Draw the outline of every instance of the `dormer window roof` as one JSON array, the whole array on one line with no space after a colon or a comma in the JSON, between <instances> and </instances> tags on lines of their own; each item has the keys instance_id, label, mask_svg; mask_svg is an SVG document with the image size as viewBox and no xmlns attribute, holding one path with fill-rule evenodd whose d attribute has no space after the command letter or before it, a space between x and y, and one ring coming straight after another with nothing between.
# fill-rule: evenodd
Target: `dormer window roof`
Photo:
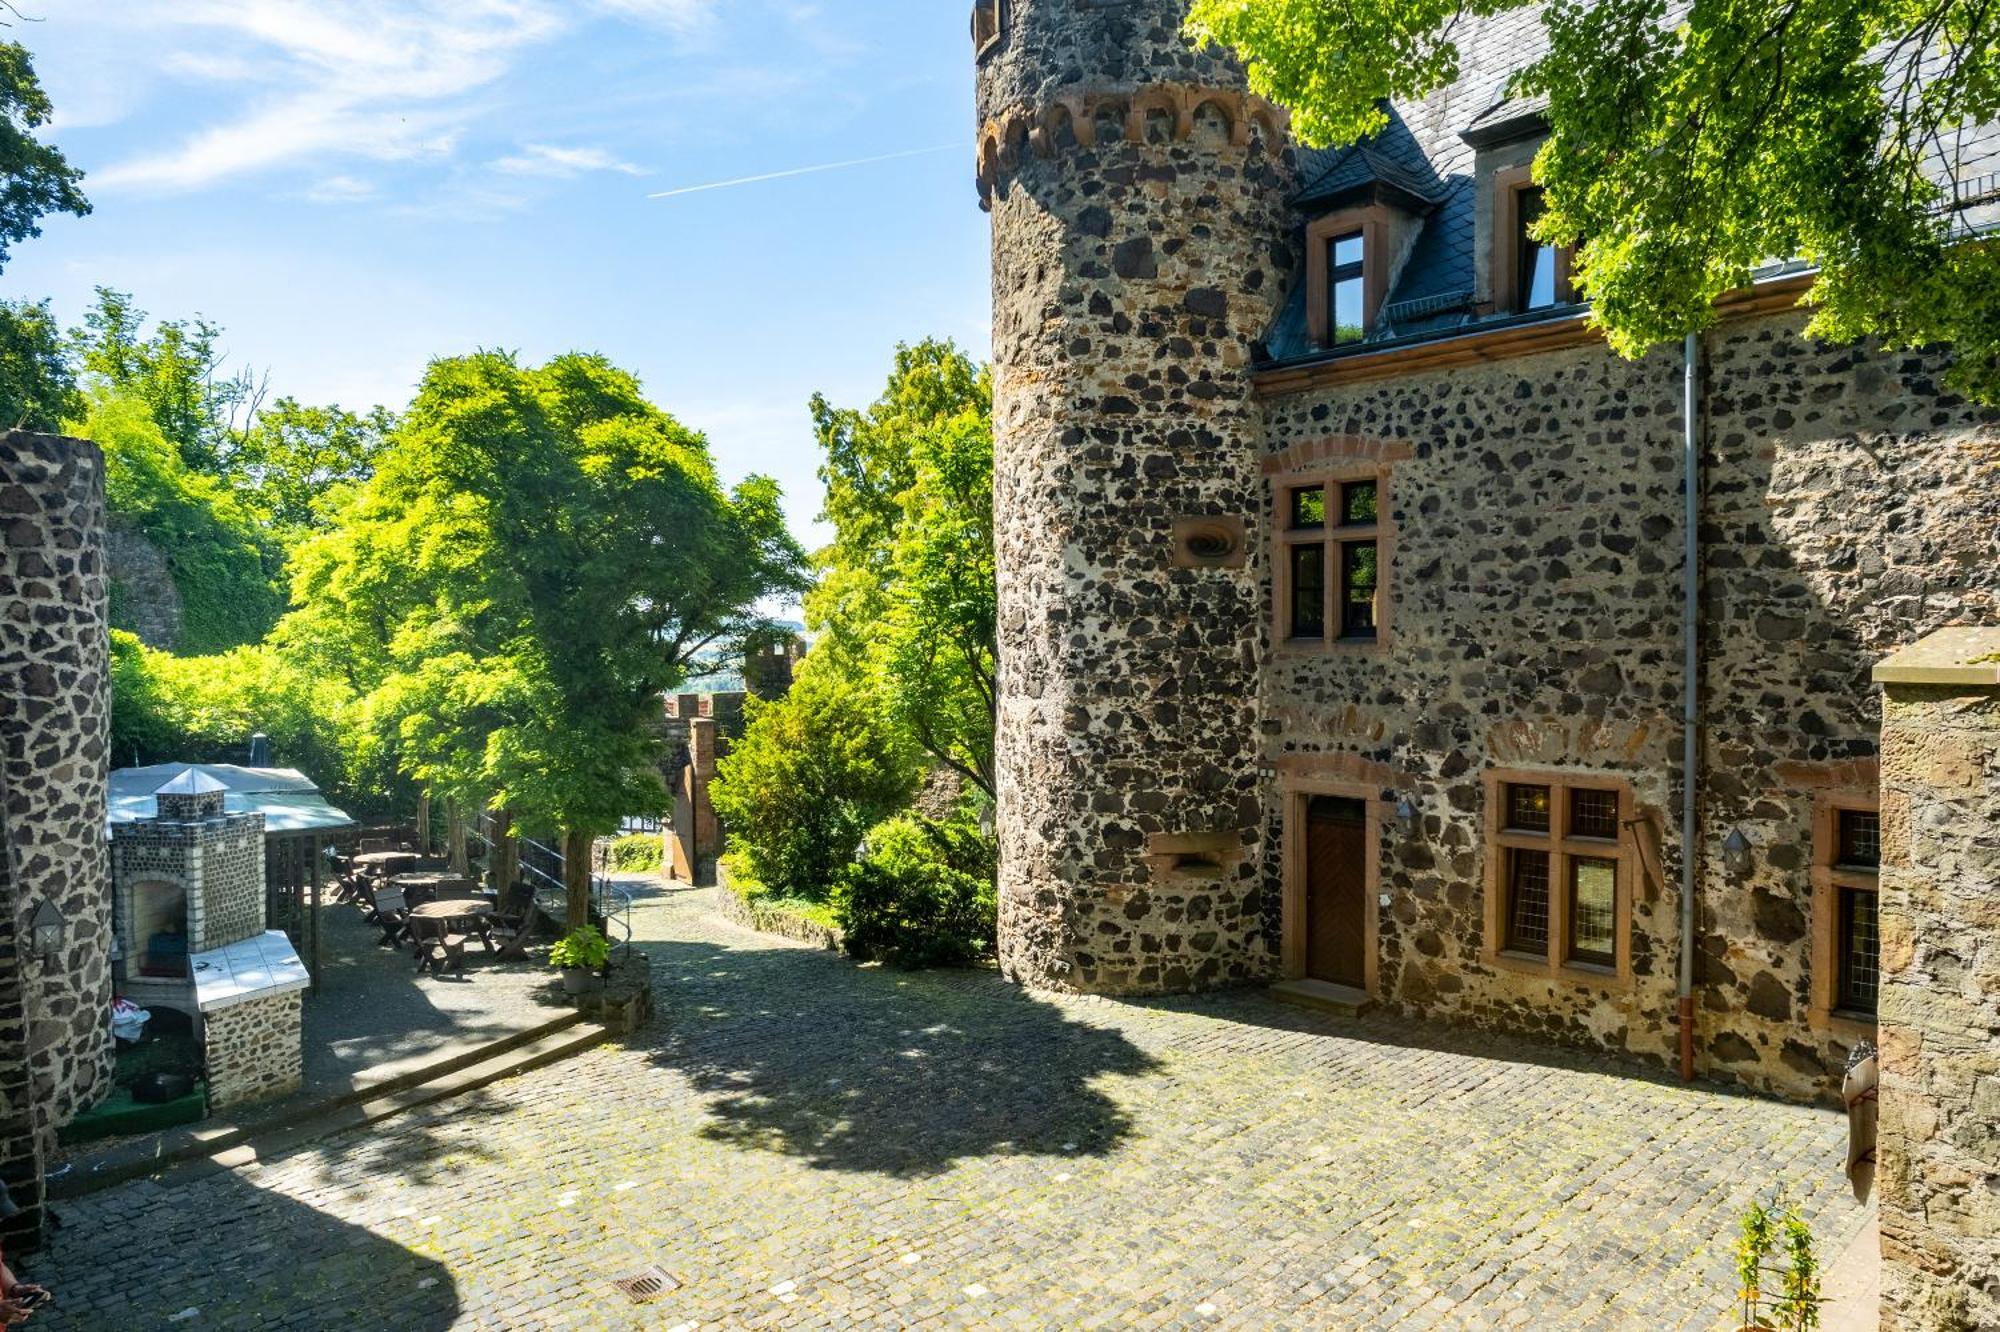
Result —
<instances>
[{"instance_id":1,"label":"dormer window roof","mask_svg":"<svg viewBox=\"0 0 2000 1332\"><path fill-rule=\"evenodd\" d=\"M1549 129L1547 118L1548 102L1545 95L1522 98L1504 98L1480 113L1460 134L1461 140L1476 150L1496 148L1526 140L1545 137Z\"/></svg>"},{"instance_id":2,"label":"dormer window roof","mask_svg":"<svg viewBox=\"0 0 2000 1332\"><path fill-rule=\"evenodd\" d=\"M1420 217L1429 213L1442 198L1442 190L1427 167L1408 163L1372 144L1356 144L1341 152L1293 198L1293 206L1311 214L1383 203Z\"/></svg>"}]
</instances>

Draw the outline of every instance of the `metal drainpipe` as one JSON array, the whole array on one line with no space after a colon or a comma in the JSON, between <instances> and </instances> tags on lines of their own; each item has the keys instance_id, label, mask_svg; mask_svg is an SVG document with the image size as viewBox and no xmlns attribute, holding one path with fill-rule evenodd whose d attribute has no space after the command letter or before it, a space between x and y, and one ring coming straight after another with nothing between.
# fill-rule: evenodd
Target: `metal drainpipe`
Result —
<instances>
[{"instance_id":1,"label":"metal drainpipe","mask_svg":"<svg viewBox=\"0 0 2000 1332\"><path fill-rule=\"evenodd\" d=\"M1683 394L1684 571L1683 586L1684 683L1683 716L1683 781L1680 879L1679 1036L1680 1070L1684 1082L1694 1078L1694 971L1696 940L1695 906L1698 766L1699 664L1698 636L1700 471L1699 376L1699 339L1691 332L1684 339Z\"/></svg>"}]
</instances>

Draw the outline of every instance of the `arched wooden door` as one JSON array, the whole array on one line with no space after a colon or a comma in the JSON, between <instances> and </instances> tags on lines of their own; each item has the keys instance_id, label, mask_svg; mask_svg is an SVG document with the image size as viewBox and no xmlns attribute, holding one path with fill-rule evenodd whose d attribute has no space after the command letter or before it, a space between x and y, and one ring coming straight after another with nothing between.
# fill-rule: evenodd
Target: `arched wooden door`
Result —
<instances>
[{"instance_id":1,"label":"arched wooden door","mask_svg":"<svg viewBox=\"0 0 2000 1332\"><path fill-rule=\"evenodd\" d=\"M1366 987L1366 814L1362 800L1341 797L1313 796L1308 804L1306 848L1306 974L1309 978L1357 988Z\"/></svg>"}]
</instances>

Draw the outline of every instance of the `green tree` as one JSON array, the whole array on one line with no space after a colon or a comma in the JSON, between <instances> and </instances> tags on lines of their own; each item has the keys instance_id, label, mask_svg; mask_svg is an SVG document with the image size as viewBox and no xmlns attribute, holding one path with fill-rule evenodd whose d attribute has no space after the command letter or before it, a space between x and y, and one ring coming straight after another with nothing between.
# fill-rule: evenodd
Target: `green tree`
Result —
<instances>
[{"instance_id":1,"label":"green tree","mask_svg":"<svg viewBox=\"0 0 2000 1332\"><path fill-rule=\"evenodd\" d=\"M1574 278L1614 349L1627 357L1713 322L1713 302L1773 257L1796 257L1817 266L1810 334L1843 340L1873 334L1892 347L1954 344L1953 382L1988 401L2000 400L2000 245L1968 240L1959 196L1976 184L1960 153L1969 129L2000 119L2000 11L1980 0L1699 0L1670 12L1664 0L1550 0L1541 11L1549 49L1514 78L1515 94L1547 97L1551 133L1534 166L1547 198L1537 237L1561 245L1581 239ZM1232 46L1245 61L1253 89L1292 109L1294 133L1311 145L1352 142L1384 126L1383 99L1419 100L1454 80L1464 22L1525 6L1530 0L1194 0L1188 31L1198 40Z\"/></svg>"},{"instance_id":2,"label":"green tree","mask_svg":"<svg viewBox=\"0 0 2000 1332\"><path fill-rule=\"evenodd\" d=\"M599 357L573 354L527 370L503 353L485 352L432 363L413 405L378 456L375 476L343 506L335 526L300 549L294 593L302 608L285 632L308 653L343 662L405 770L441 794L503 808L525 824L563 829L572 926L588 913L590 841L634 811L663 805L657 720L662 698L700 653L757 625L758 600L800 587L802 555L786 532L774 482L757 476L726 492L716 476L705 440L646 401L636 380Z\"/></svg>"},{"instance_id":3,"label":"green tree","mask_svg":"<svg viewBox=\"0 0 2000 1332\"><path fill-rule=\"evenodd\" d=\"M88 395L85 415L64 428L97 442L105 454L107 507L114 518L131 524L163 553L181 604L182 628L176 647L193 654L215 653L264 639L285 607L256 523L221 479L192 470L158 428L143 399L100 385ZM119 586L113 588L113 625L122 628Z\"/></svg>"},{"instance_id":4,"label":"green tree","mask_svg":"<svg viewBox=\"0 0 2000 1332\"><path fill-rule=\"evenodd\" d=\"M40 219L58 211L84 217L91 209L80 188L83 173L71 166L57 149L38 140L33 132L48 122L53 109L36 76L29 53L19 43L0 43L0 266L4 266L12 244L40 235Z\"/></svg>"},{"instance_id":5,"label":"green tree","mask_svg":"<svg viewBox=\"0 0 2000 1332\"><path fill-rule=\"evenodd\" d=\"M837 409L816 396L812 409L825 458L820 471L828 492L823 516L835 523L836 539L819 557L821 580L806 602L807 621L821 636L814 650L824 669L841 669L884 698L891 714L933 758L991 794L993 790L996 596L992 516L991 384L988 374L947 341L898 347L894 371L882 396L866 410Z\"/></svg>"},{"instance_id":6,"label":"green tree","mask_svg":"<svg viewBox=\"0 0 2000 1332\"><path fill-rule=\"evenodd\" d=\"M0 302L0 428L52 432L60 429L63 421L81 415L85 407L62 344L60 331L47 302Z\"/></svg>"},{"instance_id":7,"label":"green tree","mask_svg":"<svg viewBox=\"0 0 2000 1332\"><path fill-rule=\"evenodd\" d=\"M728 826L732 845L746 854L750 876L770 888L811 900L824 901L844 867L853 859L867 830L905 804L917 788L917 760L909 740L871 693L817 654L807 657L790 693L778 701L748 700L745 733L718 762L712 796L716 812Z\"/></svg>"},{"instance_id":8,"label":"green tree","mask_svg":"<svg viewBox=\"0 0 2000 1332\"><path fill-rule=\"evenodd\" d=\"M75 361L87 378L134 395L145 403L163 435L175 446L188 469L216 475L227 471L260 407L265 387L248 369L226 374L220 327L203 318L158 321L149 335L144 329L149 315L135 305L130 294L98 286L95 302L71 337Z\"/></svg>"},{"instance_id":9,"label":"green tree","mask_svg":"<svg viewBox=\"0 0 2000 1332\"><path fill-rule=\"evenodd\" d=\"M335 488L365 482L373 473L374 460L394 426L394 415L378 406L364 416L333 406L308 406L282 396L258 413L231 460L246 501L289 544L310 531L327 528L337 504Z\"/></svg>"}]
</instances>

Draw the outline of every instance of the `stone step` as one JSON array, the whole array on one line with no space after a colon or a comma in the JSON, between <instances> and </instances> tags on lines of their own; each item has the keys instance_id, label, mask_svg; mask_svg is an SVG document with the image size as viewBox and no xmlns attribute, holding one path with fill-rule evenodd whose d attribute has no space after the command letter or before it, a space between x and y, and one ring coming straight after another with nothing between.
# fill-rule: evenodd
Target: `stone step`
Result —
<instances>
[{"instance_id":1,"label":"stone step","mask_svg":"<svg viewBox=\"0 0 2000 1332\"><path fill-rule=\"evenodd\" d=\"M1315 979L1298 979L1279 982L1269 988L1271 996L1281 1002L1350 1017L1358 1017L1373 1005L1373 1000L1365 991L1352 987Z\"/></svg>"},{"instance_id":2,"label":"stone step","mask_svg":"<svg viewBox=\"0 0 2000 1332\"><path fill-rule=\"evenodd\" d=\"M559 1061L602 1043L612 1033L610 1028L594 1023L578 1023L480 1062L465 1066L424 1082L407 1085L369 1099L347 1103L317 1117L245 1141L176 1169L172 1182L177 1183L219 1170L234 1170L287 1155L322 1137L370 1125L430 1104L472 1092L493 1083Z\"/></svg>"},{"instance_id":3,"label":"stone step","mask_svg":"<svg viewBox=\"0 0 2000 1332\"><path fill-rule=\"evenodd\" d=\"M389 1064L359 1075L335 1092L286 1104L276 1112L257 1113L254 1107L237 1119L207 1121L154 1134L100 1154L79 1156L76 1169L48 1181L48 1196L56 1200L80 1197L111 1185L152 1174L182 1162L213 1158L251 1140L284 1132L297 1125L318 1121L351 1106L389 1099L407 1090L443 1081L466 1069L481 1066L529 1046L537 1046L585 1024L584 1014L570 1009L544 1023L437 1058ZM588 1023L595 1032L591 1043L602 1039L603 1029Z\"/></svg>"}]
</instances>

